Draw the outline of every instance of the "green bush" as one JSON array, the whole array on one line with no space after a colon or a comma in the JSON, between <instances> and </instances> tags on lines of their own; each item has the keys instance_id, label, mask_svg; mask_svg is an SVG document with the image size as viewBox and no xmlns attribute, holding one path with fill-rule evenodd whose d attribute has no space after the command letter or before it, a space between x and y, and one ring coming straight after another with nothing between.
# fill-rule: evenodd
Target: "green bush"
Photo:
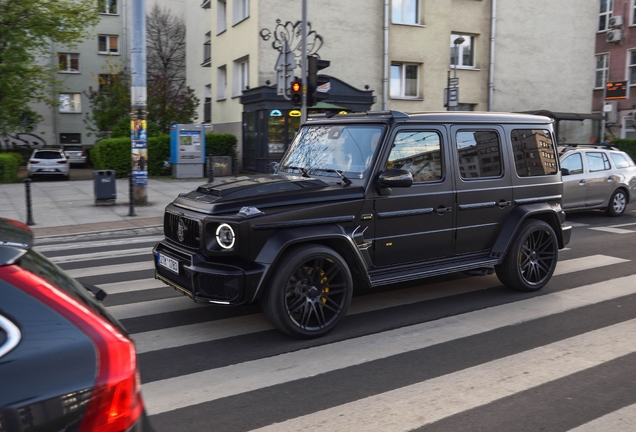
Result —
<instances>
[{"instance_id":1,"label":"green bush","mask_svg":"<svg viewBox=\"0 0 636 432\"><path fill-rule=\"evenodd\" d=\"M90 157L92 161L94 169L99 170L111 169L116 171L116 176L119 178L127 177L132 168L131 147L131 140L128 138L109 138L98 142L97 145L90 150ZM170 150L169 146L170 140L169 135L159 135L148 138L147 144L148 152L148 172L149 176L159 176L169 174L169 169L164 168L164 161L168 160L170 155Z\"/></svg>"},{"instance_id":2,"label":"green bush","mask_svg":"<svg viewBox=\"0 0 636 432\"><path fill-rule=\"evenodd\" d=\"M237 154L237 137L231 134L211 133L206 133L206 156L211 154L215 156L230 156L234 159Z\"/></svg>"},{"instance_id":3,"label":"green bush","mask_svg":"<svg viewBox=\"0 0 636 432\"><path fill-rule=\"evenodd\" d=\"M20 154L14 153L0 153L0 183L13 183L17 181L19 168L22 157Z\"/></svg>"},{"instance_id":4,"label":"green bush","mask_svg":"<svg viewBox=\"0 0 636 432\"><path fill-rule=\"evenodd\" d=\"M33 148L25 147L17 147L10 149L4 150L0 150L0 154L17 154L20 156L19 165L24 167L27 163L34 150Z\"/></svg>"},{"instance_id":5,"label":"green bush","mask_svg":"<svg viewBox=\"0 0 636 432\"><path fill-rule=\"evenodd\" d=\"M636 161L636 139L615 139L610 143L626 153L630 155L633 160Z\"/></svg>"}]
</instances>

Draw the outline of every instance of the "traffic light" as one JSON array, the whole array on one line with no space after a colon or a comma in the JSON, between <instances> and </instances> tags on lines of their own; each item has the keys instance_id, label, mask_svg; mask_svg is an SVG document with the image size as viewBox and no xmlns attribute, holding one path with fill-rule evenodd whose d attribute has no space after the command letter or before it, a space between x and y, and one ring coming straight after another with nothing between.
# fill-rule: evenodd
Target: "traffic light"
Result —
<instances>
[{"instance_id":1,"label":"traffic light","mask_svg":"<svg viewBox=\"0 0 636 432\"><path fill-rule=\"evenodd\" d=\"M324 60L320 60L317 56L313 55L307 57L308 63L308 73L307 77L308 79L307 106L310 107L315 105L321 101L329 98L329 94L328 89L324 90L324 84L329 83L329 78L325 77L318 77L318 71L330 66L330 61Z\"/></svg>"},{"instance_id":2,"label":"traffic light","mask_svg":"<svg viewBox=\"0 0 636 432\"><path fill-rule=\"evenodd\" d=\"M299 106L303 105L302 104L302 94L301 90L302 88L302 84L298 79L294 79L296 80L292 81L291 88L290 97L292 105Z\"/></svg>"}]
</instances>

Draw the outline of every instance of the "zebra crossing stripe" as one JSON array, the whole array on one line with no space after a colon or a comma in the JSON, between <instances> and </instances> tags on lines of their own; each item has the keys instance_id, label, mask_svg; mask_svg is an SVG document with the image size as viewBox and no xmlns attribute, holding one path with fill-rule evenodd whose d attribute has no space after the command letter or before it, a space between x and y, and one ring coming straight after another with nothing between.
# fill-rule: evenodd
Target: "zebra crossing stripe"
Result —
<instances>
[{"instance_id":1,"label":"zebra crossing stripe","mask_svg":"<svg viewBox=\"0 0 636 432\"><path fill-rule=\"evenodd\" d=\"M143 270L149 270L154 269L154 261L151 260L141 262L122 264L101 266L69 270L64 271L73 278L96 276L129 272Z\"/></svg>"},{"instance_id":2,"label":"zebra crossing stripe","mask_svg":"<svg viewBox=\"0 0 636 432\"><path fill-rule=\"evenodd\" d=\"M135 280L134 283L130 281L126 281L113 283L98 284L97 286L108 294L110 295L147 290L164 288L168 288L168 286L162 282L158 280L150 278Z\"/></svg>"},{"instance_id":3,"label":"zebra crossing stripe","mask_svg":"<svg viewBox=\"0 0 636 432\"><path fill-rule=\"evenodd\" d=\"M554 275L561 275L601 267L628 262L631 260L602 255L595 255L567 260L558 262Z\"/></svg>"},{"instance_id":4,"label":"zebra crossing stripe","mask_svg":"<svg viewBox=\"0 0 636 432\"><path fill-rule=\"evenodd\" d=\"M596 366L636 351L636 319L590 332L433 379L324 410L258 429L263 432L274 431L327 430L407 431L492 402L514 394Z\"/></svg>"},{"instance_id":5,"label":"zebra crossing stripe","mask_svg":"<svg viewBox=\"0 0 636 432\"><path fill-rule=\"evenodd\" d=\"M150 260L152 252L152 247L143 247L145 248L128 249L124 249L112 251L105 251L86 254L68 255L48 258L49 260L57 264L77 262L92 261L115 258L137 256L148 254Z\"/></svg>"},{"instance_id":6,"label":"zebra crossing stripe","mask_svg":"<svg viewBox=\"0 0 636 432\"><path fill-rule=\"evenodd\" d=\"M596 419L592 421L570 430L569 432L587 432L610 431L628 431L636 429L636 404L633 404Z\"/></svg>"},{"instance_id":7,"label":"zebra crossing stripe","mask_svg":"<svg viewBox=\"0 0 636 432\"><path fill-rule=\"evenodd\" d=\"M205 308L207 306L196 303L188 298L183 296L177 297L139 302L107 307L109 311L116 319L120 320L143 316L167 313L182 310L201 308Z\"/></svg>"},{"instance_id":8,"label":"zebra crossing stripe","mask_svg":"<svg viewBox=\"0 0 636 432\"><path fill-rule=\"evenodd\" d=\"M164 239L163 234L158 236L150 236L130 238L115 239L96 241L73 243L67 243L44 245L37 245L36 243L35 249L41 253L62 251L67 250L79 250L88 248L105 247L127 245L141 243L156 242Z\"/></svg>"},{"instance_id":9,"label":"zebra crossing stripe","mask_svg":"<svg viewBox=\"0 0 636 432\"><path fill-rule=\"evenodd\" d=\"M592 227L594 228L589 228L592 230L611 233L616 234L625 234L636 233L636 231L617 228L609 227Z\"/></svg>"},{"instance_id":10,"label":"zebra crossing stripe","mask_svg":"<svg viewBox=\"0 0 636 432\"><path fill-rule=\"evenodd\" d=\"M258 389L308 377L415 350L504 327L559 313L587 305L636 293L636 275L625 277L507 304L381 333L361 337L332 344L279 355L268 358L143 384L143 392L149 414L153 415ZM617 333L625 338L627 334ZM347 430L337 428L327 430ZM394 430L389 427L382 430ZM636 344L635 336L632 345Z\"/></svg>"}]
</instances>

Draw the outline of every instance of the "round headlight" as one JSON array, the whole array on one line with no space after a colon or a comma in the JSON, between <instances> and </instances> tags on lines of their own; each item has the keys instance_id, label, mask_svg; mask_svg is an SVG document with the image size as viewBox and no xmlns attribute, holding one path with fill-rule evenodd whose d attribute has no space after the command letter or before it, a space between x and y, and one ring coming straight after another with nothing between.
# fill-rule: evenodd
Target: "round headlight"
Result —
<instances>
[{"instance_id":1,"label":"round headlight","mask_svg":"<svg viewBox=\"0 0 636 432\"><path fill-rule=\"evenodd\" d=\"M235 234L233 230L229 225L224 223L224 224L219 225L216 231L216 241L222 248L227 249L231 249L235 242Z\"/></svg>"}]
</instances>

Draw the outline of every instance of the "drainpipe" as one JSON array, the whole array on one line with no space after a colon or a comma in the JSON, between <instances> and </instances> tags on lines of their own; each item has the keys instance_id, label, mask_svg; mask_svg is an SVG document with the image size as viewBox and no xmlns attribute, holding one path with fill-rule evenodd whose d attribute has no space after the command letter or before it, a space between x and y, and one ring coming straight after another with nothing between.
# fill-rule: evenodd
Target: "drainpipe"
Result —
<instances>
[{"instance_id":1,"label":"drainpipe","mask_svg":"<svg viewBox=\"0 0 636 432\"><path fill-rule=\"evenodd\" d=\"M496 24L496 16L497 0L491 0L491 19L490 52L489 70L488 97L488 111L493 111L494 97L494 72L495 46Z\"/></svg>"},{"instance_id":2,"label":"drainpipe","mask_svg":"<svg viewBox=\"0 0 636 432\"><path fill-rule=\"evenodd\" d=\"M389 0L384 0L384 40L383 63L383 77L382 81L383 95L382 110L388 110L389 80Z\"/></svg>"}]
</instances>

